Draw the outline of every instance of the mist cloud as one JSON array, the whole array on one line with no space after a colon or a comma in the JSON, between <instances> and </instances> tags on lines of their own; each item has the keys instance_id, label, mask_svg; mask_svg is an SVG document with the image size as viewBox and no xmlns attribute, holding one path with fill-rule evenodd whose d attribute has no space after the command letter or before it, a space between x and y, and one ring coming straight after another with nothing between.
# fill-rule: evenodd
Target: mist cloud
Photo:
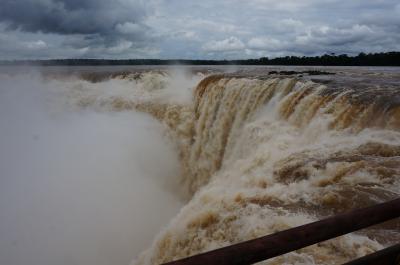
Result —
<instances>
[{"instance_id":1,"label":"mist cloud","mask_svg":"<svg viewBox=\"0 0 400 265\"><path fill-rule=\"evenodd\" d=\"M181 207L182 203L171 189L179 173L178 157L173 145L163 136L163 126L147 115L133 111L114 113L80 109L77 111L68 107L66 94L72 81L47 83L34 74L11 77L0 75L0 221L0 264L26 265L69 265L73 264L96 265L126 265L140 252L147 248L156 234Z\"/></svg>"}]
</instances>

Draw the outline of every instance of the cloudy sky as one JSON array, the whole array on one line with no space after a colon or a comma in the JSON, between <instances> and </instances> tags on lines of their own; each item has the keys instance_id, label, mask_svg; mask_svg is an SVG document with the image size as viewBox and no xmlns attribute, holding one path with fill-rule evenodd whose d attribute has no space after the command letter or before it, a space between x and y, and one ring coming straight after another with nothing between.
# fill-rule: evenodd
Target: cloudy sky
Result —
<instances>
[{"instance_id":1,"label":"cloudy sky","mask_svg":"<svg viewBox=\"0 0 400 265\"><path fill-rule=\"evenodd\" d=\"M1 0L0 13L0 59L88 58L159 58L214 59L255 58L263 56L273 57L285 55L318 55L326 53L341 53L356 54L360 52L400 51L400 0L394 0L200 0L31 0Z\"/></svg>"}]
</instances>

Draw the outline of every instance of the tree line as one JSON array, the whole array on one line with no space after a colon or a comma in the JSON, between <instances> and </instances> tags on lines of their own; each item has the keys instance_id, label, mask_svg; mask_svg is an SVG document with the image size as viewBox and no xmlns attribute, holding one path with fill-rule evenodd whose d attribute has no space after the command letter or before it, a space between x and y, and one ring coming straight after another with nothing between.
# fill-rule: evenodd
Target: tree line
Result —
<instances>
[{"instance_id":1,"label":"tree line","mask_svg":"<svg viewBox=\"0 0 400 265\"><path fill-rule=\"evenodd\" d=\"M309 57L289 56L273 58L264 57L257 59L231 60L180 60L158 59L60 59L38 60L7 60L0 61L0 65L28 65L51 66L90 66L113 65L294 65L317 66L400 66L400 52L387 52L383 53L360 53L356 56L350 56L346 54L337 55L333 53L320 56L315 56Z\"/></svg>"}]
</instances>

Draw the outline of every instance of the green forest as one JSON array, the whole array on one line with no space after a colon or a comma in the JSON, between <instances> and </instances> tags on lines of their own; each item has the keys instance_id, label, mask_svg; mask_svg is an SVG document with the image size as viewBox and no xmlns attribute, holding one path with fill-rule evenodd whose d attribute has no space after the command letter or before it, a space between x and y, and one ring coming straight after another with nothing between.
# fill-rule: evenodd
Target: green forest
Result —
<instances>
[{"instance_id":1,"label":"green forest","mask_svg":"<svg viewBox=\"0 0 400 265\"><path fill-rule=\"evenodd\" d=\"M387 52L385 53L360 53L356 56L351 56L344 54L337 55L333 53L320 56L307 57L289 56L273 58L264 57L257 59L231 60L188 60L152 59L60 59L38 60L22 60L0 61L0 65L29 65L52 66L56 65L77 66L89 66L112 65L293 65L316 66L400 66L400 52Z\"/></svg>"}]
</instances>

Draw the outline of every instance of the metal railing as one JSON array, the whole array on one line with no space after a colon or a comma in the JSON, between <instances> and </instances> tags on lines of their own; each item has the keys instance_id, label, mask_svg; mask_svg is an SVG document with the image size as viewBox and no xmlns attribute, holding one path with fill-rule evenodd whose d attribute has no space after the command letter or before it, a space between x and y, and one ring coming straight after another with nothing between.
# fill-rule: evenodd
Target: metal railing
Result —
<instances>
[{"instance_id":1,"label":"metal railing","mask_svg":"<svg viewBox=\"0 0 400 265\"><path fill-rule=\"evenodd\" d=\"M340 214L318 221L293 228L273 234L221 248L164 264L165 265L244 265L251 264L282 255L289 252L352 232L399 217L400 217L400 198L394 200L365 208L352 211ZM400 255L400 244L398 244L346 264L348 265L375 264L384 265L389 264L398 265L396 260Z\"/></svg>"},{"instance_id":2,"label":"metal railing","mask_svg":"<svg viewBox=\"0 0 400 265\"><path fill-rule=\"evenodd\" d=\"M376 252L360 258L349 262L343 265L395 265L399 265L400 263L400 244L397 244L392 246Z\"/></svg>"}]
</instances>

